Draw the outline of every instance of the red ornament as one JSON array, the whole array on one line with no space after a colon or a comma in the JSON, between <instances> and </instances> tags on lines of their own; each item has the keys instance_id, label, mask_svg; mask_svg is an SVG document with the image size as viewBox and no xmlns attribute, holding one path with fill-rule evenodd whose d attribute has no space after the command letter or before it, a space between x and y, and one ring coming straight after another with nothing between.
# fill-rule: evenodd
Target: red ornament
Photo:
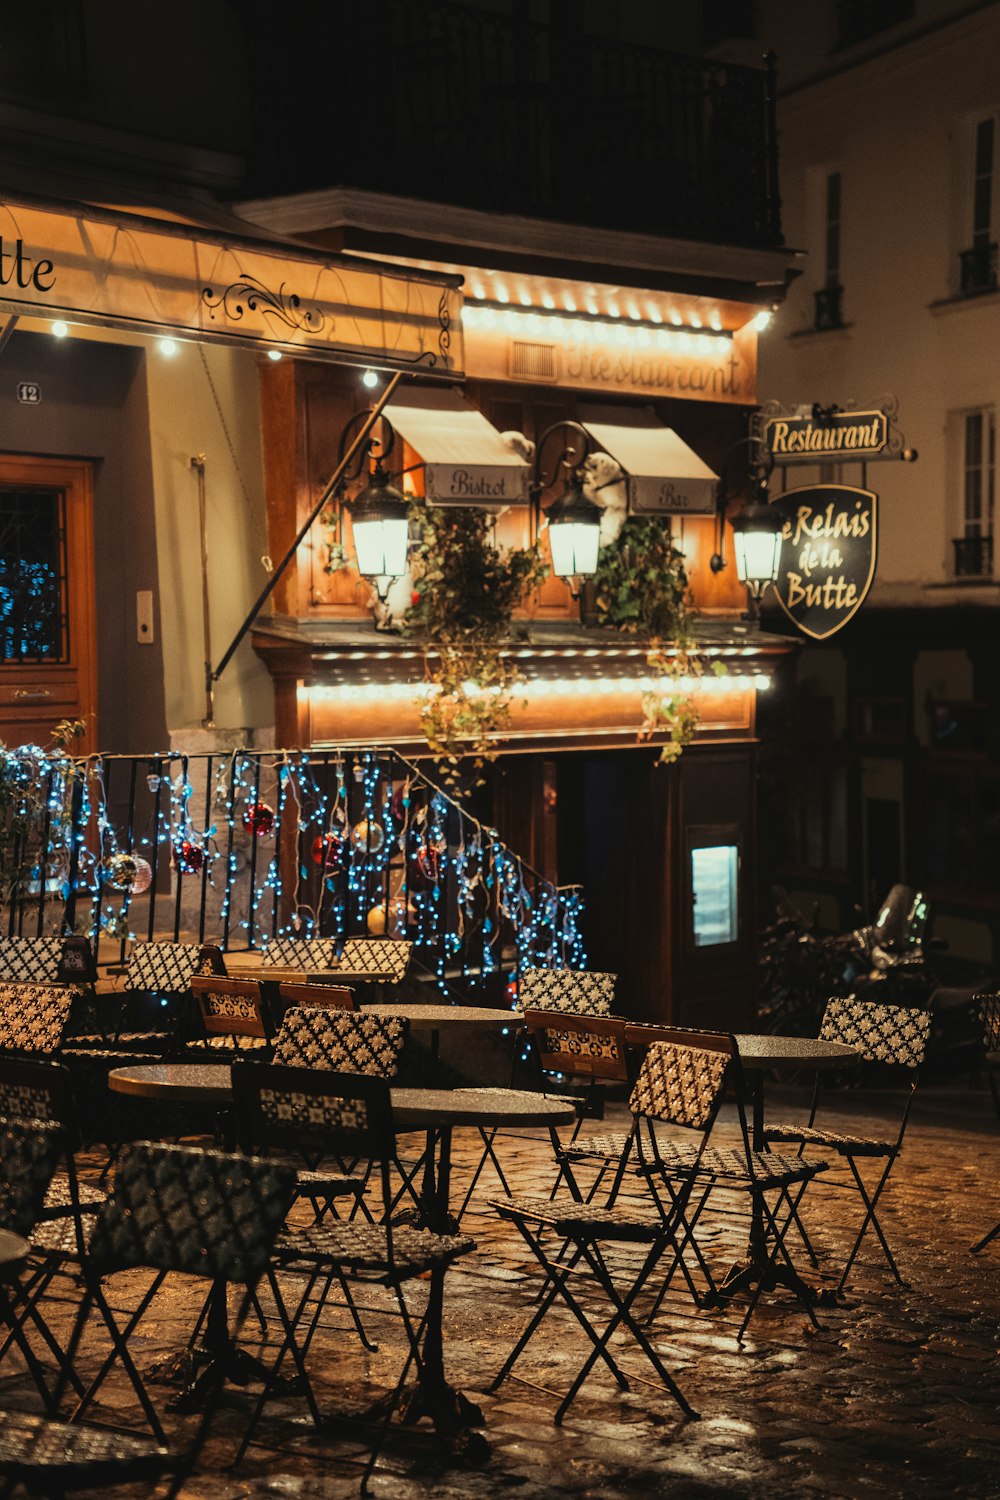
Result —
<instances>
[{"instance_id":1,"label":"red ornament","mask_svg":"<svg viewBox=\"0 0 1000 1500\"><path fill-rule=\"evenodd\" d=\"M328 871L336 873L341 867L344 845L344 838L339 834L330 830L326 835L316 837L312 846L312 856L315 863Z\"/></svg>"},{"instance_id":2,"label":"red ornament","mask_svg":"<svg viewBox=\"0 0 1000 1500\"><path fill-rule=\"evenodd\" d=\"M418 590L411 593L411 605L415 606L420 602L421 596Z\"/></svg>"},{"instance_id":3,"label":"red ornament","mask_svg":"<svg viewBox=\"0 0 1000 1500\"><path fill-rule=\"evenodd\" d=\"M243 820L245 828L257 837L266 837L272 833L275 821L275 816L273 808L265 802L254 802L246 807Z\"/></svg>"},{"instance_id":4,"label":"red ornament","mask_svg":"<svg viewBox=\"0 0 1000 1500\"><path fill-rule=\"evenodd\" d=\"M189 839L184 839L174 847L174 856L177 869L183 874L199 873L204 865L205 852L202 846Z\"/></svg>"}]
</instances>

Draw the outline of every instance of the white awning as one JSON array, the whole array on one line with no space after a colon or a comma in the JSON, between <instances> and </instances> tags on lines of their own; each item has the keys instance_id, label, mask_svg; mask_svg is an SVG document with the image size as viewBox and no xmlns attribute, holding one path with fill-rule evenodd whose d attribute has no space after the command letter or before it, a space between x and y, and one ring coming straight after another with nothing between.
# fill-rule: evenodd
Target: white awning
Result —
<instances>
[{"instance_id":1,"label":"white awning","mask_svg":"<svg viewBox=\"0 0 1000 1500\"><path fill-rule=\"evenodd\" d=\"M528 501L531 467L478 410L470 406L454 391L408 391L405 403L391 403L385 412L393 427L424 462L424 491L429 503L450 506L475 505L499 508Z\"/></svg>"},{"instance_id":2,"label":"white awning","mask_svg":"<svg viewBox=\"0 0 1000 1500\"><path fill-rule=\"evenodd\" d=\"M585 420L582 424L601 449L618 462L626 473L630 512L643 514L697 513L706 514L714 512L718 477L674 431L661 425L623 426Z\"/></svg>"}]
</instances>

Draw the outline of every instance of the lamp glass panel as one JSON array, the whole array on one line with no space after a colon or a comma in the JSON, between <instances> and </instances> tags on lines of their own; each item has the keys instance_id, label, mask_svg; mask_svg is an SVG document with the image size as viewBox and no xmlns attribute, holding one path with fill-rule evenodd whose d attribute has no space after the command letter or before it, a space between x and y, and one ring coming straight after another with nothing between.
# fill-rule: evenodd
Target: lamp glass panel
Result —
<instances>
[{"instance_id":1,"label":"lamp glass panel","mask_svg":"<svg viewBox=\"0 0 1000 1500\"><path fill-rule=\"evenodd\" d=\"M353 522L353 533L358 570L362 575L372 577L401 577L406 570L408 531L408 520L403 517L399 519L359 519Z\"/></svg>"},{"instance_id":2,"label":"lamp glass panel","mask_svg":"<svg viewBox=\"0 0 1000 1500\"><path fill-rule=\"evenodd\" d=\"M744 532L734 531L734 549L737 572L740 581L745 584L764 583L772 581L777 577L782 541L781 533L752 531Z\"/></svg>"},{"instance_id":3,"label":"lamp glass panel","mask_svg":"<svg viewBox=\"0 0 1000 1500\"><path fill-rule=\"evenodd\" d=\"M573 522L558 522L549 526L549 536L554 574L560 577L591 576L596 572L598 559L600 530L599 524L592 524Z\"/></svg>"}]
</instances>

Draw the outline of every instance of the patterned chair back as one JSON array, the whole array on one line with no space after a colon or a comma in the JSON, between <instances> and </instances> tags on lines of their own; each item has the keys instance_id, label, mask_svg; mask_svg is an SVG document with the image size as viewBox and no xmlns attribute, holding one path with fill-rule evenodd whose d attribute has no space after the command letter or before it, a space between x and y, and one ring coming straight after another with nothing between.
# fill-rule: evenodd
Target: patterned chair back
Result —
<instances>
[{"instance_id":1,"label":"patterned chair back","mask_svg":"<svg viewBox=\"0 0 1000 1500\"><path fill-rule=\"evenodd\" d=\"M625 1023L618 1019L593 1016L579 1017L566 1014L532 1010L524 1012L525 1025L534 1042L543 1071L629 1082L626 1059L625 1038Z\"/></svg>"},{"instance_id":2,"label":"patterned chair back","mask_svg":"<svg viewBox=\"0 0 1000 1500\"><path fill-rule=\"evenodd\" d=\"M295 1195L295 1168L239 1155L188 1147L139 1142L125 1147L118 1166L112 1196L98 1212L90 1241L90 1260L98 1274L137 1266L180 1272L251 1285L267 1267L271 1249Z\"/></svg>"},{"instance_id":3,"label":"patterned chair back","mask_svg":"<svg viewBox=\"0 0 1000 1500\"><path fill-rule=\"evenodd\" d=\"M11 936L0 939L0 981L35 985L60 983L59 970L63 947L63 938L58 936L42 937Z\"/></svg>"},{"instance_id":4,"label":"patterned chair back","mask_svg":"<svg viewBox=\"0 0 1000 1500\"><path fill-rule=\"evenodd\" d=\"M39 1219L45 1197L64 1150L64 1133L56 1123L30 1118L0 1117L0 1226L16 1234L28 1236Z\"/></svg>"},{"instance_id":5,"label":"patterned chair back","mask_svg":"<svg viewBox=\"0 0 1000 1500\"><path fill-rule=\"evenodd\" d=\"M973 995L973 1001L977 1006L981 1024L984 1050L988 1053L1000 1052L1000 992L983 990Z\"/></svg>"},{"instance_id":6,"label":"patterned chair back","mask_svg":"<svg viewBox=\"0 0 1000 1500\"><path fill-rule=\"evenodd\" d=\"M66 988L36 984L0 983L0 1050L48 1055L58 1052L69 1018L74 994Z\"/></svg>"},{"instance_id":7,"label":"patterned chair back","mask_svg":"<svg viewBox=\"0 0 1000 1500\"><path fill-rule=\"evenodd\" d=\"M527 969L521 975L518 992L517 1008L521 1010L557 1011L568 1014L610 1015L617 978L617 974L565 969Z\"/></svg>"},{"instance_id":8,"label":"patterned chair back","mask_svg":"<svg viewBox=\"0 0 1000 1500\"><path fill-rule=\"evenodd\" d=\"M252 980L196 975L191 979L190 986L198 1005L202 1024L207 1035L219 1036L266 1038L268 1034L260 982Z\"/></svg>"},{"instance_id":9,"label":"patterned chair back","mask_svg":"<svg viewBox=\"0 0 1000 1500\"><path fill-rule=\"evenodd\" d=\"M395 1155L389 1085L384 1079L367 1077L353 1073L334 1073L311 1068L272 1065L268 1067L236 1067L233 1071L233 1093L239 1137L251 1148L276 1149L309 1156L361 1157L373 1161L387 1161Z\"/></svg>"},{"instance_id":10,"label":"patterned chair back","mask_svg":"<svg viewBox=\"0 0 1000 1500\"><path fill-rule=\"evenodd\" d=\"M11 1058L0 1058L0 1115L9 1118L33 1119L58 1124L70 1139L76 1135L76 1118L69 1073L62 1065L46 1061L33 1061Z\"/></svg>"},{"instance_id":11,"label":"patterned chair back","mask_svg":"<svg viewBox=\"0 0 1000 1500\"><path fill-rule=\"evenodd\" d=\"M865 1062L889 1064L917 1070L923 1062L931 1027L932 1018L929 1012L903 1007L843 998L831 998L827 1004L820 1032L821 1039L845 1043L854 1048Z\"/></svg>"},{"instance_id":12,"label":"patterned chair back","mask_svg":"<svg viewBox=\"0 0 1000 1500\"><path fill-rule=\"evenodd\" d=\"M412 945L409 941L387 938L354 938L346 940L340 961L340 967L352 973L371 974L374 979L386 979L394 983L400 983L407 972L412 952Z\"/></svg>"},{"instance_id":13,"label":"patterned chair back","mask_svg":"<svg viewBox=\"0 0 1000 1500\"><path fill-rule=\"evenodd\" d=\"M131 953L124 977L124 988L135 991L148 991L172 994L186 994L195 975L225 974L225 966L221 950L213 945L204 945L151 941L136 944Z\"/></svg>"},{"instance_id":14,"label":"patterned chair back","mask_svg":"<svg viewBox=\"0 0 1000 1500\"><path fill-rule=\"evenodd\" d=\"M359 1074L386 1079L395 1076L408 1031L408 1022L401 1018L372 1016L357 1012L338 1012L305 1008L292 1008L286 1012L274 1047L274 1063L278 1065L316 1068L334 1072Z\"/></svg>"},{"instance_id":15,"label":"patterned chair back","mask_svg":"<svg viewBox=\"0 0 1000 1500\"><path fill-rule=\"evenodd\" d=\"M289 937L275 937L268 942L262 952L262 967L284 967L309 971L330 969L336 966L335 944L333 938L304 939Z\"/></svg>"},{"instance_id":16,"label":"patterned chair back","mask_svg":"<svg viewBox=\"0 0 1000 1500\"><path fill-rule=\"evenodd\" d=\"M287 982L279 984L279 997L294 1007L350 1011L356 1009L354 993L349 987L332 985Z\"/></svg>"},{"instance_id":17,"label":"patterned chair back","mask_svg":"<svg viewBox=\"0 0 1000 1500\"><path fill-rule=\"evenodd\" d=\"M691 1033L677 1033L684 1040L659 1040L650 1045L640 1068L630 1101L631 1112L646 1118L688 1127L708 1134L720 1106L727 1072L734 1054L732 1040L726 1037L727 1047L691 1045Z\"/></svg>"}]
</instances>

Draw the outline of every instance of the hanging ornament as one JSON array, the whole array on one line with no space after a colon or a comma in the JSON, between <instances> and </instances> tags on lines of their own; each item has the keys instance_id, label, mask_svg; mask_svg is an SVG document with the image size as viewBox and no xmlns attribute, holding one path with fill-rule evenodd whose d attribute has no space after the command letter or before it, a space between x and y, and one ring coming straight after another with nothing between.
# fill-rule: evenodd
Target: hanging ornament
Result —
<instances>
[{"instance_id":1,"label":"hanging ornament","mask_svg":"<svg viewBox=\"0 0 1000 1500\"><path fill-rule=\"evenodd\" d=\"M403 822L406 810L410 803L409 784L408 780L397 785L393 791L390 801L390 808L393 819L398 823Z\"/></svg>"},{"instance_id":2,"label":"hanging ornament","mask_svg":"<svg viewBox=\"0 0 1000 1500\"><path fill-rule=\"evenodd\" d=\"M247 805L243 818L245 828L257 837L265 837L271 834L274 828L275 816L273 808L267 802L255 802Z\"/></svg>"},{"instance_id":3,"label":"hanging ornament","mask_svg":"<svg viewBox=\"0 0 1000 1500\"><path fill-rule=\"evenodd\" d=\"M149 774L146 779L147 786L150 793L155 795L160 789L162 777L157 774Z\"/></svg>"},{"instance_id":4,"label":"hanging ornament","mask_svg":"<svg viewBox=\"0 0 1000 1500\"><path fill-rule=\"evenodd\" d=\"M315 864L324 868L327 872L336 873L342 866L344 847L344 839L342 834L330 830L325 835L317 836L312 845L312 857Z\"/></svg>"},{"instance_id":5,"label":"hanging ornament","mask_svg":"<svg viewBox=\"0 0 1000 1500\"><path fill-rule=\"evenodd\" d=\"M366 818L355 825L351 832L351 844L356 851L376 854L382 849L384 842L384 830L381 824L370 823Z\"/></svg>"},{"instance_id":6,"label":"hanging ornament","mask_svg":"<svg viewBox=\"0 0 1000 1500\"><path fill-rule=\"evenodd\" d=\"M183 874L191 874L200 872L204 864L205 852L202 846L189 839L184 839L174 846L174 857L177 868Z\"/></svg>"},{"instance_id":7,"label":"hanging ornament","mask_svg":"<svg viewBox=\"0 0 1000 1500\"><path fill-rule=\"evenodd\" d=\"M390 936L400 938L405 936L407 924L415 924L418 916L414 905L404 903L401 898L396 898L389 903L388 924L385 905L374 906L368 913L366 921L367 929L371 936L384 936L388 930Z\"/></svg>"},{"instance_id":8,"label":"hanging ornament","mask_svg":"<svg viewBox=\"0 0 1000 1500\"><path fill-rule=\"evenodd\" d=\"M141 894L148 889L152 881L152 867L143 857L129 853L120 852L112 855L104 864L104 883L116 890Z\"/></svg>"}]
</instances>

